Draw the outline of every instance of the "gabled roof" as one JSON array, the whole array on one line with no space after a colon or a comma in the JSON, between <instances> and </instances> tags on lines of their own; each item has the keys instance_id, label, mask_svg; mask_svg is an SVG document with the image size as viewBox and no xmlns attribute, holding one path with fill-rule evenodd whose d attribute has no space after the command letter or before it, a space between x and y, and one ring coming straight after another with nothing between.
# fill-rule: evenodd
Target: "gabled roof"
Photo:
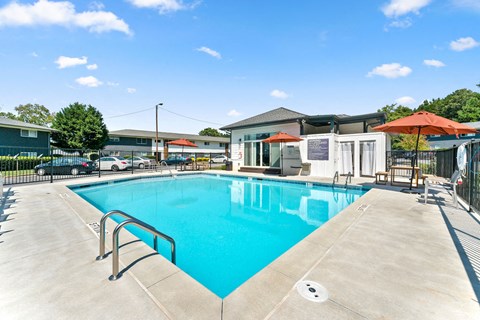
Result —
<instances>
[{"instance_id":1,"label":"gabled roof","mask_svg":"<svg viewBox=\"0 0 480 320\"><path fill-rule=\"evenodd\" d=\"M158 132L158 137L162 139L173 140L184 138L189 140L198 141L227 143L231 142L229 137L220 137L204 136L189 134L178 133L162 132ZM148 138L155 139L156 135L156 131L149 131L129 129L124 129L122 130L110 131L108 136L116 136L138 138Z\"/></svg>"},{"instance_id":2,"label":"gabled roof","mask_svg":"<svg viewBox=\"0 0 480 320\"><path fill-rule=\"evenodd\" d=\"M476 122L469 122L463 123L463 124L474 128L478 130L480 130L480 121Z\"/></svg>"},{"instance_id":3,"label":"gabled roof","mask_svg":"<svg viewBox=\"0 0 480 320\"><path fill-rule=\"evenodd\" d=\"M16 120L14 120L4 117L0 117L0 127L6 127L24 129L33 129L39 131L43 131L52 132L56 130L47 127L28 123Z\"/></svg>"},{"instance_id":4,"label":"gabled roof","mask_svg":"<svg viewBox=\"0 0 480 320\"><path fill-rule=\"evenodd\" d=\"M220 128L220 130L227 130L236 129L244 127L250 127L258 125L293 122L299 119L306 117L306 115L301 113L296 112L282 107L276 109L254 116Z\"/></svg>"}]
</instances>

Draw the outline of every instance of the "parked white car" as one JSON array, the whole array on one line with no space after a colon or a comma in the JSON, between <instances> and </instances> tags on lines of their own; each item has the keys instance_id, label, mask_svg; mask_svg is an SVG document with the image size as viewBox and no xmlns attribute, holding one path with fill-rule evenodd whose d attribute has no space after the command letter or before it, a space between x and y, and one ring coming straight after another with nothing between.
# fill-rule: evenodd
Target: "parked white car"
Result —
<instances>
[{"instance_id":1,"label":"parked white car","mask_svg":"<svg viewBox=\"0 0 480 320\"><path fill-rule=\"evenodd\" d=\"M127 160L129 164L131 164L133 158L133 166L136 168L142 169L150 167L155 163L155 160L154 160L144 157L135 156L131 159L129 159Z\"/></svg>"},{"instance_id":2,"label":"parked white car","mask_svg":"<svg viewBox=\"0 0 480 320\"><path fill-rule=\"evenodd\" d=\"M127 168L131 168L131 163L128 162L125 158L118 156L106 156L108 157L103 157L96 161L96 165L97 169L104 170L113 170L111 171L126 170ZM99 166L99 162L100 164L100 169Z\"/></svg>"},{"instance_id":3,"label":"parked white car","mask_svg":"<svg viewBox=\"0 0 480 320\"><path fill-rule=\"evenodd\" d=\"M210 158L210 163L225 163L229 160L228 159L225 155L218 155L220 156L216 156L211 159Z\"/></svg>"}]
</instances>

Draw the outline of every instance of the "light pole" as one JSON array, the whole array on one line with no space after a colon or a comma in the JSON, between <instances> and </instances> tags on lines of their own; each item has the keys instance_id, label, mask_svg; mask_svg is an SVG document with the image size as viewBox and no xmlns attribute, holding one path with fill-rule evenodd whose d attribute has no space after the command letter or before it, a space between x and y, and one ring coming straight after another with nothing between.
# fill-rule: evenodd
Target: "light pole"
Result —
<instances>
[{"instance_id":1,"label":"light pole","mask_svg":"<svg viewBox=\"0 0 480 320\"><path fill-rule=\"evenodd\" d=\"M159 106L163 106L163 103L160 103L156 105L156 156L155 154L156 164L160 163L159 162L158 151L158 108Z\"/></svg>"}]
</instances>

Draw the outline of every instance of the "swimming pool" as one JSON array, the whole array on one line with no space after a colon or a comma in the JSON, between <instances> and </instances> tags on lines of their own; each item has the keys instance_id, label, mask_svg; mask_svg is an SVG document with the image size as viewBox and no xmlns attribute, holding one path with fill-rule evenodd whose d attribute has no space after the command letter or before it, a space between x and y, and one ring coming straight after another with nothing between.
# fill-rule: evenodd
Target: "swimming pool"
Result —
<instances>
[{"instance_id":1,"label":"swimming pool","mask_svg":"<svg viewBox=\"0 0 480 320\"><path fill-rule=\"evenodd\" d=\"M194 278L221 298L225 297L248 279L365 193L365 189L353 189L335 188L308 183L294 183L206 174L196 175L127 180L84 186L73 186L71 189L104 213L116 209L121 210L153 226L158 230L174 238L177 246L177 266ZM135 227L126 228L153 248L151 235ZM170 260L170 248L167 242L159 241L159 252ZM116 222L124 219L117 217Z\"/></svg>"}]
</instances>

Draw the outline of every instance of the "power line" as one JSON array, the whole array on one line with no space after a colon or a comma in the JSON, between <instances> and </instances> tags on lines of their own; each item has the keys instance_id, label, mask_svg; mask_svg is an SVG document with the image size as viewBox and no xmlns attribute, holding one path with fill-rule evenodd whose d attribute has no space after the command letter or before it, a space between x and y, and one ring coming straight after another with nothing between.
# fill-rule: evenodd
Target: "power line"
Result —
<instances>
[{"instance_id":1,"label":"power line","mask_svg":"<svg viewBox=\"0 0 480 320\"><path fill-rule=\"evenodd\" d=\"M109 119L114 118L121 117L129 115L131 115L139 113L145 112L149 110L151 110L154 108L152 107L149 108L141 110L128 113L124 114L117 115L113 116L105 117L105 119Z\"/></svg>"},{"instance_id":2,"label":"power line","mask_svg":"<svg viewBox=\"0 0 480 320\"><path fill-rule=\"evenodd\" d=\"M166 109L162 107L159 107L159 109L168 112L177 116L192 120L194 121L206 123L216 125L223 126L224 124L208 121L195 118L177 113ZM155 107L152 107L128 113L113 116L105 117L105 119L109 119L127 116L144 112L155 109L153 108Z\"/></svg>"},{"instance_id":3,"label":"power line","mask_svg":"<svg viewBox=\"0 0 480 320\"><path fill-rule=\"evenodd\" d=\"M196 121L211 124L223 126L224 124L213 122L203 120L187 116L181 114L165 109L161 107L160 108L160 109L168 112L181 117Z\"/></svg>"}]
</instances>

